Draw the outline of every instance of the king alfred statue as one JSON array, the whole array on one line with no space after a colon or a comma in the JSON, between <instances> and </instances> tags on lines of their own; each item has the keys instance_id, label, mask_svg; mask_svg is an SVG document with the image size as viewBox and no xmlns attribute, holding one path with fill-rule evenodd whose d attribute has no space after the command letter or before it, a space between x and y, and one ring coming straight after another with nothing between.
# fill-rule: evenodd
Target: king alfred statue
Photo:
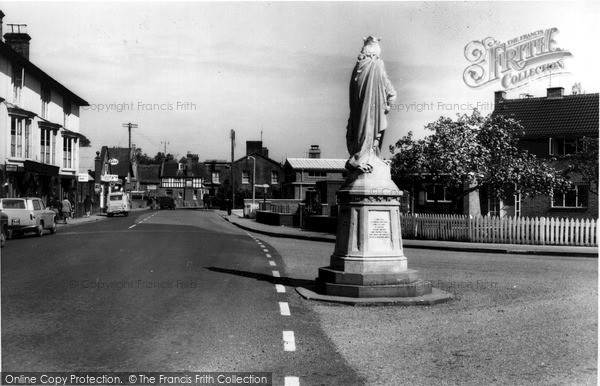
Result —
<instances>
[{"instance_id":1,"label":"king alfred statue","mask_svg":"<svg viewBox=\"0 0 600 386\"><path fill-rule=\"evenodd\" d=\"M370 36L367 39L363 38L364 44L352 73L350 84L350 116L348 121L346 137L348 150L351 155L345 167L352 171L358 171L364 173L371 173L373 169L373 158L380 158L380 155L384 132L387 126L386 114L390 111L390 103L396 99L396 93L386 74L384 63L380 57L381 49L379 43L381 39Z\"/></svg>"}]
</instances>

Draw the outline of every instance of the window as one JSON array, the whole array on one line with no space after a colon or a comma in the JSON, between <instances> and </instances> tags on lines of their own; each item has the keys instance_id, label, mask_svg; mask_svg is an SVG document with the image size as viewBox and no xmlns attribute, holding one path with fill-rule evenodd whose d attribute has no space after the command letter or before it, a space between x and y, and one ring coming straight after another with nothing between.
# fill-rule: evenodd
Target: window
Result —
<instances>
[{"instance_id":1,"label":"window","mask_svg":"<svg viewBox=\"0 0 600 386\"><path fill-rule=\"evenodd\" d=\"M70 101L65 99L64 101L63 99L63 108L64 118L64 122L63 126L66 128L69 128L69 122L70 116L72 112L71 107L71 103Z\"/></svg>"},{"instance_id":2,"label":"window","mask_svg":"<svg viewBox=\"0 0 600 386\"><path fill-rule=\"evenodd\" d=\"M49 105L51 98L51 89L46 86L42 86L41 95L42 108L41 111L41 117L45 119L49 120Z\"/></svg>"},{"instance_id":3,"label":"window","mask_svg":"<svg viewBox=\"0 0 600 386\"><path fill-rule=\"evenodd\" d=\"M271 171L271 185L275 185L279 183L279 176L277 172L278 171Z\"/></svg>"},{"instance_id":4,"label":"window","mask_svg":"<svg viewBox=\"0 0 600 386\"><path fill-rule=\"evenodd\" d=\"M195 188L202 188L202 179L200 178L193 178L192 181L192 186Z\"/></svg>"},{"instance_id":5,"label":"window","mask_svg":"<svg viewBox=\"0 0 600 386\"><path fill-rule=\"evenodd\" d=\"M439 202L450 202L452 201L450 192L447 191L445 187L440 184L429 184L425 193L425 198L427 202L433 202L437 200Z\"/></svg>"},{"instance_id":6,"label":"window","mask_svg":"<svg viewBox=\"0 0 600 386\"><path fill-rule=\"evenodd\" d=\"M13 65L12 70L12 75L13 97L13 102L16 104L20 104L21 100L21 93L23 86L24 70L22 66L17 65Z\"/></svg>"},{"instance_id":7,"label":"window","mask_svg":"<svg viewBox=\"0 0 600 386\"><path fill-rule=\"evenodd\" d=\"M165 192L166 196L171 197L173 196L173 190L171 189L167 189Z\"/></svg>"},{"instance_id":8,"label":"window","mask_svg":"<svg viewBox=\"0 0 600 386\"><path fill-rule=\"evenodd\" d=\"M63 168L68 169L74 169L74 145L75 139L71 137L63 137Z\"/></svg>"},{"instance_id":9,"label":"window","mask_svg":"<svg viewBox=\"0 0 600 386\"><path fill-rule=\"evenodd\" d=\"M327 175L327 173L323 171L309 171L308 174L308 176L313 178L318 177L326 177Z\"/></svg>"},{"instance_id":10,"label":"window","mask_svg":"<svg viewBox=\"0 0 600 386\"><path fill-rule=\"evenodd\" d=\"M42 210L42 206L39 200L32 200L33 208L35 210Z\"/></svg>"},{"instance_id":11,"label":"window","mask_svg":"<svg viewBox=\"0 0 600 386\"><path fill-rule=\"evenodd\" d=\"M242 184L248 184L249 182L249 172L247 171L242 171Z\"/></svg>"},{"instance_id":12,"label":"window","mask_svg":"<svg viewBox=\"0 0 600 386\"><path fill-rule=\"evenodd\" d=\"M219 177L219 173L217 172L212 172L212 183L219 183L220 181Z\"/></svg>"},{"instance_id":13,"label":"window","mask_svg":"<svg viewBox=\"0 0 600 386\"><path fill-rule=\"evenodd\" d=\"M30 130L30 120L21 117L11 116L11 144L10 153L11 157L26 158L30 156L31 141Z\"/></svg>"},{"instance_id":14,"label":"window","mask_svg":"<svg viewBox=\"0 0 600 386\"><path fill-rule=\"evenodd\" d=\"M55 141L55 137L54 132L50 129L41 129L40 142L41 147L40 158L42 163L50 164L50 163L54 164Z\"/></svg>"},{"instance_id":15,"label":"window","mask_svg":"<svg viewBox=\"0 0 600 386\"><path fill-rule=\"evenodd\" d=\"M554 156L562 156L577 153L578 149L581 148L581 139L573 138L549 138L549 155Z\"/></svg>"},{"instance_id":16,"label":"window","mask_svg":"<svg viewBox=\"0 0 600 386\"><path fill-rule=\"evenodd\" d=\"M575 186L574 188L564 192L558 191L560 190L555 190L552 195L552 208L584 208L588 206L588 190L586 186Z\"/></svg>"},{"instance_id":17,"label":"window","mask_svg":"<svg viewBox=\"0 0 600 386\"><path fill-rule=\"evenodd\" d=\"M185 186L185 181L184 179L176 178L163 178L162 181L162 187L177 188L184 188Z\"/></svg>"}]
</instances>

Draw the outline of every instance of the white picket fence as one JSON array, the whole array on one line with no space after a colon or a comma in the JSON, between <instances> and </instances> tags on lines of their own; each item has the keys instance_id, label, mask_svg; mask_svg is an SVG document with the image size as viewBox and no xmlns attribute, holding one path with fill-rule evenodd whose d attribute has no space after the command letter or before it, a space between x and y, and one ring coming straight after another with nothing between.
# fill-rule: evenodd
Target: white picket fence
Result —
<instances>
[{"instance_id":1,"label":"white picket fence","mask_svg":"<svg viewBox=\"0 0 600 386\"><path fill-rule=\"evenodd\" d=\"M468 241L486 243L528 244L547 245L598 246L598 237L597 220L587 219L574 219L511 217L502 218L496 217L483 217L471 218L467 216L449 215L415 214L417 215L401 215L402 238L460 241Z\"/></svg>"}]
</instances>

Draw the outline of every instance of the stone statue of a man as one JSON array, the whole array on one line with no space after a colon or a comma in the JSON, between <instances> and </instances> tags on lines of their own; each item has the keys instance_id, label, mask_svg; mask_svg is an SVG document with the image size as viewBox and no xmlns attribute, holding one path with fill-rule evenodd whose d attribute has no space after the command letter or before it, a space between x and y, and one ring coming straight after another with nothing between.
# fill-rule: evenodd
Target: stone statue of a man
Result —
<instances>
[{"instance_id":1,"label":"stone statue of a man","mask_svg":"<svg viewBox=\"0 0 600 386\"><path fill-rule=\"evenodd\" d=\"M352 171L357 170L363 173L371 173L373 168L372 163L373 158L379 158L382 144L384 131L387 126L386 114L391 110L389 104L396 99L396 93L387 76L383 62L380 58L380 39L370 36L364 40L364 44L352 73L350 84L350 116L348 121L346 139L350 157L345 166Z\"/></svg>"}]
</instances>

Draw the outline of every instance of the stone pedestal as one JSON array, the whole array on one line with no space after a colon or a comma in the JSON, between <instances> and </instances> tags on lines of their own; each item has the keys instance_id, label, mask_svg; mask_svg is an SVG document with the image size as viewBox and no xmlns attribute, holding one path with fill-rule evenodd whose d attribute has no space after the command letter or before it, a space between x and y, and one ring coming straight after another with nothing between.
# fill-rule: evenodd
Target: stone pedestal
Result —
<instances>
[{"instance_id":1,"label":"stone pedestal","mask_svg":"<svg viewBox=\"0 0 600 386\"><path fill-rule=\"evenodd\" d=\"M318 292L327 295L362 298L393 297L416 297L431 294L432 290L431 283L419 279L418 271L408 269L406 257L403 252L400 223L400 204L399 199L401 192L391 179L390 166L378 159L373 162L373 171L369 173L357 173L349 176L348 181L338 192L339 207L337 235L335 249L330 261L330 267L319 268L319 275L316 280Z\"/></svg>"}]
</instances>

